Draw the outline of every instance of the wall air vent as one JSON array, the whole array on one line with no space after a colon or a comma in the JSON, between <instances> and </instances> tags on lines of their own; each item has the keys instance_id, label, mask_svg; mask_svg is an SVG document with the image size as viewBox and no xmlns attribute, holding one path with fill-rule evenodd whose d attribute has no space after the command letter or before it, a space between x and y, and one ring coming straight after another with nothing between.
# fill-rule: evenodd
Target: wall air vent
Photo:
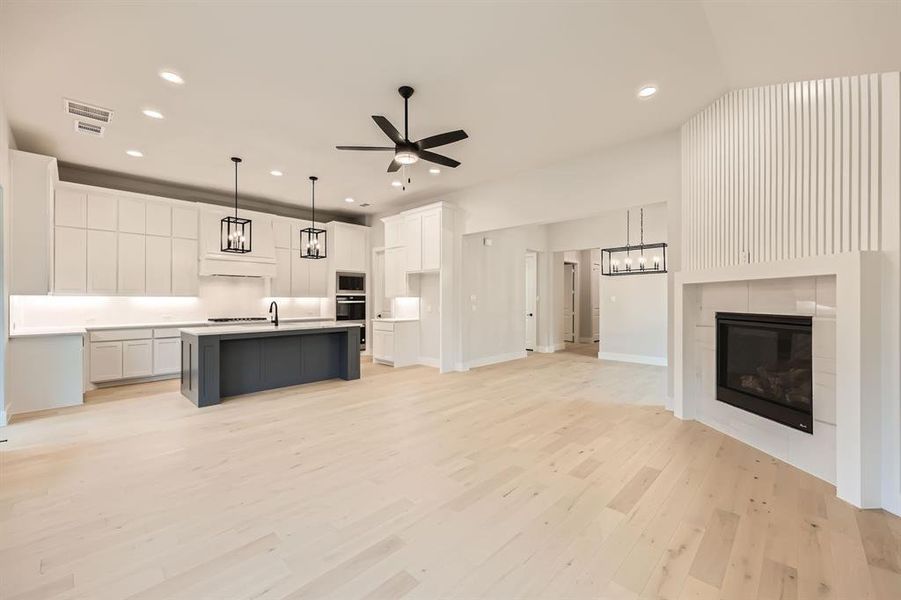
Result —
<instances>
[{"instance_id":1,"label":"wall air vent","mask_svg":"<svg viewBox=\"0 0 901 600\"><path fill-rule=\"evenodd\" d=\"M104 127L96 124L77 120L74 124L75 130L80 133L97 137L103 137L105 129Z\"/></svg>"},{"instance_id":2,"label":"wall air vent","mask_svg":"<svg viewBox=\"0 0 901 600\"><path fill-rule=\"evenodd\" d=\"M109 123L113 115L111 110L68 99L64 99L65 109L68 114L77 118L84 119L88 119L104 123Z\"/></svg>"}]
</instances>

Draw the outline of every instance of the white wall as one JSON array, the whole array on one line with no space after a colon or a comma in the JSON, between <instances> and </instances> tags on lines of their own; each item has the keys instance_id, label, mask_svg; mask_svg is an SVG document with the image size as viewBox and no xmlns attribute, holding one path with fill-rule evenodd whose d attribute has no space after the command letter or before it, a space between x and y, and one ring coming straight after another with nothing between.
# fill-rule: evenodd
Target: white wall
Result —
<instances>
[{"instance_id":1,"label":"white wall","mask_svg":"<svg viewBox=\"0 0 901 600\"><path fill-rule=\"evenodd\" d=\"M2 323L0 323L0 410L0 425L5 425L7 417L7 402L5 374L6 370L6 353L8 342L8 319L9 309L6 299L8 297L9 283L8 259L9 253L9 203L8 192L10 185L10 173L9 148L15 148L15 144L2 101L2 94L0 94L0 187L3 193L2 202L2 246L0 250L0 292L0 307L2 307Z\"/></svg>"},{"instance_id":2,"label":"white wall","mask_svg":"<svg viewBox=\"0 0 901 600\"><path fill-rule=\"evenodd\" d=\"M10 296L11 325L15 330L33 327L126 325L136 323L150 323L204 321L210 317L233 316L266 316L270 301L268 280L259 278L219 277L201 277L198 297L117 297L95 296ZM277 298L280 318L319 316L327 308L323 304L326 300L318 298Z\"/></svg>"}]
</instances>

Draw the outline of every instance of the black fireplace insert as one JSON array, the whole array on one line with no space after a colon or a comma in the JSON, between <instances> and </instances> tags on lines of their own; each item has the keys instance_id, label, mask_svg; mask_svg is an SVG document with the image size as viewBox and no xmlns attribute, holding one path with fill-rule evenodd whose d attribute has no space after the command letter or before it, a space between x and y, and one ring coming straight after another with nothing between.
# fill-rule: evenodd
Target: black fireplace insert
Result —
<instances>
[{"instance_id":1,"label":"black fireplace insert","mask_svg":"<svg viewBox=\"0 0 901 600\"><path fill-rule=\"evenodd\" d=\"M734 313L717 313L716 374L718 400L807 433L813 434L812 387L812 321L811 317Z\"/></svg>"}]
</instances>

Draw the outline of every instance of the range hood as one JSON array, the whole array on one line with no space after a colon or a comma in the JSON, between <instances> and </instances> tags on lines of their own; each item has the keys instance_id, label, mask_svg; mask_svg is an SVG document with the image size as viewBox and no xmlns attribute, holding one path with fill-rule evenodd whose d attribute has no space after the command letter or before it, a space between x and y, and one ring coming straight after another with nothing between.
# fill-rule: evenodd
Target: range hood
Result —
<instances>
[{"instance_id":1,"label":"range hood","mask_svg":"<svg viewBox=\"0 0 901 600\"><path fill-rule=\"evenodd\" d=\"M275 250L271 216L250 211L244 211L253 219L252 242L252 251L244 254L236 254L221 251L220 238L220 220L229 213L225 209L207 208L201 212L201 239L199 257L199 276L224 276L272 278L276 276L276 267Z\"/></svg>"}]
</instances>

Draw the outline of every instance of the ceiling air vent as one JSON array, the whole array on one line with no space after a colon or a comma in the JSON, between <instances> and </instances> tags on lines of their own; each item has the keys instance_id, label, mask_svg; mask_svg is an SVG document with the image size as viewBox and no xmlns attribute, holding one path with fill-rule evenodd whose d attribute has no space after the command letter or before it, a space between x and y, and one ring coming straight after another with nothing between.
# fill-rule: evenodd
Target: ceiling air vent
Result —
<instances>
[{"instance_id":1,"label":"ceiling air vent","mask_svg":"<svg viewBox=\"0 0 901 600\"><path fill-rule=\"evenodd\" d=\"M103 137L105 127L92 123L85 122L78 119L75 123L75 130L80 133L97 137Z\"/></svg>"},{"instance_id":2,"label":"ceiling air vent","mask_svg":"<svg viewBox=\"0 0 901 600\"><path fill-rule=\"evenodd\" d=\"M113 113L111 110L68 99L64 99L66 112L70 115L82 119L89 119L103 123L110 123Z\"/></svg>"},{"instance_id":3,"label":"ceiling air vent","mask_svg":"<svg viewBox=\"0 0 901 600\"><path fill-rule=\"evenodd\" d=\"M361 208L365 208L371 206L371 204L369 203L362 203L359 205Z\"/></svg>"}]
</instances>

